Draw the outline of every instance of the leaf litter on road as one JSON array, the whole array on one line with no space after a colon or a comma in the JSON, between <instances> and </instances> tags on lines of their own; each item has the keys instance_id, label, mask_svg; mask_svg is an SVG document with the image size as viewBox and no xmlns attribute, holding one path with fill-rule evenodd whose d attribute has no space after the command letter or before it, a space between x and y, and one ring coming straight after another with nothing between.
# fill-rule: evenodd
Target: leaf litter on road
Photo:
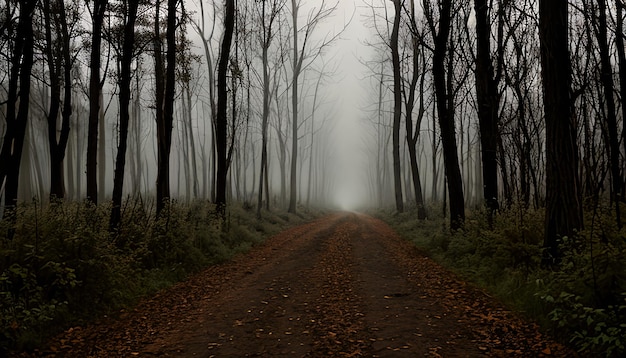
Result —
<instances>
[{"instance_id":1,"label":"leaf litter on road","mask_svg":"<svg viewBox=\"0 0 626 358\"><path fill-rule=\"evenodd\" d=\"M495 356L572 357L575 353L541 334L535 324L526 322L480 290L471 286L423 255L380 220L353 213L337 213L285 231L227 263L212 267L142 302L135 308L101 320L89 326L70 328L33 353L15 353L20 357L38 356L55 357L117 357L140 356L185 357L210 356L218 357L273 356L298 357L414 357Z\"/></svg>"}]
</instances>

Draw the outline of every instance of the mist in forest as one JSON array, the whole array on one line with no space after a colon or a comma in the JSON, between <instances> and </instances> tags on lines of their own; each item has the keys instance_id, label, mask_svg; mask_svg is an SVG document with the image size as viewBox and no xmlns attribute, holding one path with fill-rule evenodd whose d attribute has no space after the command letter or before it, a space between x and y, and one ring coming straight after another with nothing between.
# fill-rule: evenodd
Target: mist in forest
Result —
<instances>
[{"instance_id":1,"label":"mist in forest","mask_svg":"<svg viewBox=\"0 0 626 358\"><path fill-rule=\"evenodd\" d=\"M364 30L362 14L355 1L342 1L323 5L330 10L311 33L316 42L330 36L335 37L308 65L302 74L300 116L301 135L300 162L298 168L298 201L345 208L366 204L368 197L366 179L367 159L362 124L366 103L367 75L361 63L369 51L363 43ZM176 88L170 167L171 197L181 201L211 197L212 185L210 177L214 175L212 146L211 99L207 62L212 61L211 68L215 71L222 30L222 4L208 2L200 8L199 3L186 3L189 20L185 22L185 32L190 42L188 51L191 61L188 70L188 81ZM144 52L133 60L132 92L124 185L124 197L153 196L158 162L156 126L154 120L154 72L151 66L150 53ZM47 81L33 81L30 112L25 135L18 197L22 200L46 200L50 192L48 126L45 120L50 89ZM82 201L86 194L85 166L88 134L88 49L79 49L80 36L76 35L71 41L78 59L73 68L73 100L64 171L66 198ZM259 93L258 72L249 71L249 85L253 92L249 110L242 95L239 114L246 116L247 130L238 122L238 136L231 167L229 196L239 201L256 202L260 156L259 121L262 105ZM100 197L106 199L111 197L116 154L119 146L119 92L114 63L119 57L113 44L103 48L103 73L100 132L98 147L98 189ZM276 90L281 92L272 104L269 133L268 158L269 166L268 187L273 205L284 205L287 199L282 186L288 191L289 183L281 184L281 176L288 176L288 171L281 172L279 151L284 151L287 165L290 158L289 118L292 114L288 90L289 65L285 62L281 81ZM288 3L282 1L281 36L288 36ZM47 74L45 54L38 54L41 58L33 65L33 74ZM300 11L303 22L319 6L305 1ZM247 61L253 66L258 63L258 55L253 48ZM198 27L213 32L210 40L198 34ZM87 13L80 12L85 29L92 25ZM285 149L278 148L278 132L283 132ZM203 40L208 44L209 52L203 50ZM313 142L308 137L312 130L316 137ZM316 147L312 157L310 152L311 142ZM277 44L269 52L280 50ZM315 117L311 119L315 99ZM248 138L240 138L245 130ZM201 24L204 10L205 23Z\"/></svg>"}]
</instances>

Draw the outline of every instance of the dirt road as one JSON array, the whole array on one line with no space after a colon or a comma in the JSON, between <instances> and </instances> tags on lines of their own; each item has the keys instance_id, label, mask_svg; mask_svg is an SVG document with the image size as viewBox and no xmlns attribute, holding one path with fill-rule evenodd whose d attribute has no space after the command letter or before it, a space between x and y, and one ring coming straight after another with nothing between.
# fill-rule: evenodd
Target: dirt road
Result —
<instances>
[{"instance_id":1,"label":"dirt road","mask_svg":"<svg viewBox=\"0 0 626 358\"><path fill-rule=\"evenodd\" d=\"M226 264L211 268L141 304L133 311L88 327L75 327L53 341L43 356L110 357L156 356L171 357L327 357L424 357L528 356L533 357L572 356L571 352L541 335L534 325L522 321L481 292L467 285L420 253L400 238L383 222L364 215L349 213L339 213L288 230L270 239L264 244Z\"/></svg>"}]
</instances>

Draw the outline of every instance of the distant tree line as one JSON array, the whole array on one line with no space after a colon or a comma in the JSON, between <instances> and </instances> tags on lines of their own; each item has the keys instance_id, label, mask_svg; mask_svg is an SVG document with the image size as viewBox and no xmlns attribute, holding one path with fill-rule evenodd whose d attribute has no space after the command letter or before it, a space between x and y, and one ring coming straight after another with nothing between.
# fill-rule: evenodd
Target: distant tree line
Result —
<instances>
[{"instance_id":1,"label":"distant tree line","mask_svg":"<svg viewBox=\"0 0 626 358\"><path fill-rule=\"evenodd\" d=\"M327 136L320 135L329 130L326 121L333 113L323 113L320 120L314 115L326 98L318 90L330 73L321 58L340 33L322 33L318 27L336 11L337 3L304 4L303 0L227 1L200 1L198 10L189 11L184 0L97 0L82 2L75 0L7 0L0 14L0 191L4 219L11 221L20 200L86 200L91 203L111 202L110 230L119 230L124 196L154 195L158 215L174 197L184 200L205 198L215 203L221 214L230 198L258 206L258 215L273 202L295 212L298 204L324 200L330 189ZM280 177L279 194L274 194L272 173ZM270 158L277 157L278 171L270 168ZM201 55L192 39L200 37ZM106 168L108 162L113 164L112 179Z\"/></svg>"}]
</instances>

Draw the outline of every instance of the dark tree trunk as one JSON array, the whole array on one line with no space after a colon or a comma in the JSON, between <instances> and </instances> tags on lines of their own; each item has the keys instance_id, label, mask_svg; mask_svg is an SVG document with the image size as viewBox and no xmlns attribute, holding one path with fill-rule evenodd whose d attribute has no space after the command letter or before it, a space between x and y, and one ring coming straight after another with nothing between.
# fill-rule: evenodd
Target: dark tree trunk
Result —
<instances>
[{"instance_id":1,"label":"dark tree trunk","mask_svg":"<svg viewBox=\"0 0 626 358\"><path fill-rule=\"evenodd\" d=\"M616 24L616 29L615 40L618 57L618 64L620 84L620 94L622 118L622 123L626 124L626 59L623 28L624 17L623 14L623 9L624 5L623 0L616 0L616 7L617 11L616 16L617 19ZM623 125L621 134L624 150L626 153L626 125ZM622 183L622 194L621 201L625 201L626 197L623 196L624 186L625 183Z\"/></svg>"},{"instance_id":2,"label":"dark tree trunk","mask_svg":"<svg viewBox=\"0 0 626 358\"><path fill-rule=\"evenodd\" d=\"M392 142L394 185L394 193L396 209L400 213L404 211L402 188L400 149L400 129L402 110L402 102L401 83L402 79L400 73L400 63L398 45L399 30L401 17L402 7L400 0L393 0L395 10L395 14L391 36L391 48L393 69L394 87L394 97L393 130Z\"/></svg>"},{"instance_id":3,"label":"dark tree trunk","mask_svg":"<svg viewBox=\"0 0 626 358\"><path fill-rule=\"evenodd\" d=\"M124 24L122 52L120 64L119 91L119 143L116 158L114 174L114 184L112 198L112 210L110 220L110 230L114 231L119 228L121 221L121 209L123 190L125 167L127 146L128 130L130 115L129 110L129 106L131 98L131 81L132 77L131 66L134 54L135 40L135 24L137 16L138 5L137 1L129 0L127 3L126 23Z\"/></svg>"},{"instance_id":4,"label":"dark tree trunk","mask_svg":"<svg viewBox=\"0 0 626 358\"><path fill-rule=\"evenodd\" d=\"M89 115L88 126L86 170L87 200L94 204L98 203L97 169L98 147L98 126L100 111L100 94L102 87L100 75L102 32L104 17L107 8L108 0L93 0L94 5L92 15L92 26L90 64L89 101Z\"/></svg>"},{"instance_id":5,"label":"dark tree trunk","mask_svg":"<svg viewBox=\"0 0 626 358\"><path fill-rule=\"evenodd\" d=\"M62 116L61 131L57 145L56 165L57 171L52 177L53 182L57 184L52 185L51 195L54 194L58 197L65 197L64 163L70 132L70 122L73 108L72 85L73 87L72 78L73 60L70 52L71 42L65 10L64 1L59 2L61 8L60 19L63 36L63 41L62 46L64 62L63 72L64 74L64 98L61 116Z\"/></svg>"},{"instance_id":6,"label":"dark tree trunk","mask_svg":"<svg viewBox=\"0 0 626 358\"><path fill-rule=\"evenodd\" d=\"M295 213L296 211L297 190L296 185L297 181L296 176L297 163L298 145L297 128L298 130L298 88L301 60L303 60L299 57L298 34L298 25L297 21L298 17L298 10L300 5L296 3L296 0L292 0L293 44L293 62L292 101L292 153L290 169L290 195L288 212Z\"/></svg>"},{"instance_id":7,"label":"dark tree trunk","mask_svg":"<svg viewBox=\"0 0 626 358\"><path fill-rule=\"evenodd\" d=\"M56 180L60 173L62 176L62 165L59 169L59 155L57 145L57 121L59 116L61 101L61 81L59 72L61 65L59 55L52 38L52 19L51 21L52 12L50 4L50 0L43 0L44 9L43 13L44 17L45 31L45 54L49 72L50 100L47 119L48 128L48 136L51 176L50 199L62 198L64 190L62 183Z\"/></svg>"},{"instance_id":8,"label":"dark tree trunk","mask_svg":"<svg viewBox=\"0 0 626 358\"><path fill-rule=\"evenodd\" d=\"M491 55L491 47L490 43L491 31L487 0L475 0L477 46L475 78L476 82L476 94L478 105L478 111L481 145L483 181L483 193L488 212L490 227L493 220L494 212L499 208L498 197L497 156L498 136L498 113L499 103L497 83L494 77Z\"/></svg>"},{"instance_id":9,"label":"dark tree trunk","mask_svg":"<svg viewBox=\"0 0 626 358\"><path fill-rule=\"evenodd\" d=\"M176 18L177 0L168 0L168 8L166 38L167 48L166 56L167 66L165 70L165 83L160 79L156 78L157 102L157 144L158 150L157 173L157 214L160 214L170 200L170 169L169 162L172 142L173 114L176 79L175 77L176 61ZM155 18L156 41L155 48L155 67L161 71L155 73L163 73L163 68L158 16L158 8L160 4L157 4L157 15Z\"/></svg>"},{"instance_id":10,"label":"dark tree trunk","mask_svg":"<svg viewBox=\"0 0 626 358\"><path fill-rule=\"evenodd\" d=\"M611 198L615 207L616 221L618 228L622 228L619 202L621 197L622 180L620 170L619 158L620 154L615 104L613 96L614 90L613 75L611 61L611 56L609 50L607 30L606 7L606 0L598 0L598 17L597 34L601 65L601 80L603 88L607 113L606 114L606 124L609 140L609 153L612 185Z\"/></svg>"},{"instance_id":11,"label":"dark tree trunk","mask_svg":"<svg viewBox=\"0 0 626 358\"><path fill-rule=\"evenodd\" d=\"M157 208L157 214L160 214L165 205L163 201L165 198L169 198L169 154L166 159L164 156L168 145L165 143L169 140L171 144L171 131L169 138L167 135L167 125L165 115L165 85L166 79L162 76L155 76L155 118L157 133L157 173L156 186ZM165 67L163 55L160 17L161 1L159 0L155 5L154 32L155 30L154 47L154 59L155 73L160 74L165 74Z\"/></svg>"},{"instance_id":12,"label":"dark tree trunk","mask_svg":"<svg viewBox=\"0 0 626 358\"><path fill-rule=\"evenodd\" d=\"M70 129L70 119L72 111L72 88L71 77L72 63L70 51L70 37L67 22L64 2L60 1L56 3L54 12L50 5L50 0L44 1L44 13L46 45L45 50L47 58L51 90L49 111L47 120L48 124L48 138L50 153L50 196L51 200L64 198L65 194L64 171L64 160ZM56 37L60 44L53 44L52 28L61 29ZM59 138L57 140L57 123L60 111L62 115L62 120ZM64 94L63 108L61 112L61 83L63 83ZM55 26L52 26L51 16L54 16ZM61 80L61 68L63 68L63 80Z\"/></svg>"},{"instance_id":13,"label":"dark tree trunk","mask_svg":"<svg viewBox=\"0 0 626 358\"><path fill-rule=\"evenodd\" d=\"M259 175L257 211L257 217L261 218L261 213L263 201L264 180L267 170L267 155L268 133L268 125L270 109L270 79L268 59L268 52L273 36L272 27L276 12L275 3L273 4L268 23L265 23L266 17L266 2L261 3L262 8L263 34L262 55L263 77L263 101L262 124L262 138L261 159ZM284 174L281 179L284 181ZM281 164L284 162L281 159Z\"/></svg>"},{"instance_id":14,"label":"dark tree trunk","mask_svg":"<svg viewBox=\"0 0 626 358\"><path fill-rule=\"evenodd\" d=\"M418 219L422 220L426 219L427 215L424 202L417 158L417 141L419 137L421 124L425 113L424 98L424 89L426 66L426 60L422 57L423 66L420 70L420 62L419 39L416 33L412 36L412 50L413 60L412 77L407 95L405 92L405 118L406 136L413 184L413 188L417 210ZM413 112L415 105L415 96L418 80L420 84L420 100L419 109L414 130L413 126ZM415 13L414 1L411 1L411 20L413 28L417 28Z\"/></svg>"},{"instance_id":15,"label":"dark tree trunk","mask_svg":"<svg viewBox=\"0 0 626 358\"><path fill-rule=\"evenodd\" d=\"M437 112L443 149L445 172L449 197L450 225L452 230L463 229L465 219L463 185L459 164L456 140L453 102L453 98L449 98L446 80L445 62L451 25L451 14L452 0L442 0L440 8L439 29L435 36L435 45L433 59L433 77L435 88ZM448 56L454 56L451 52Z\"/></svg>"},{"instance_id":16,"label":"dark tree trunk","mask_svg":"<svg viewBox=\"0 0 626 358\"><path fill-rule=\"evenodd\" d=\"M0 188L4 185L4 196L7 218L11 221L15 220L15 209L17 205L17 201L21 160L29 111L30 81L33 64L34 50L33 17L34 10L37 0L23 0L18 2L19 10L19 18L14 40L14 46L10 62L9 83L6 106L6 130L0 155ZM11 239L14 231L10 231L7 237Z\"/></svg>"},{"instance_id":17,"label":"dark tree trunk","mask_svg":"<svg viewBox=\"0 0 626 358\"><path fill-rule=\"evenodd\" d=\"M216 190L216 203L218 210L221 214L225 214L227 184L228 164L227 156L228 147L227 128L228 124L227 111L228 104L227 73L234 28L235 5L234 0L225 0L224 30L224 35L221 46L221 52L218 67L218 82L217 86L218 96L216 124L217 167Z\"/></svg>"},{"instance_id":18,"label":"dark tree trunk","mask_svg":"<svg viewBox=\"0 0 626 358\"><path fill-rule=\"evenodd\" d=\"M546 209L543 266L551 266L557 263L559 258L559 240L563 237L572 235L583 226L578 174L578 151L576 141L576 127L571 113L570 88L571 84L570 63L568 47L568 1L540 0L539 5L540 24L539 28L541 52L542 74L544 93L544 104L546 131Z\"/></svg>"}]
</instances>

